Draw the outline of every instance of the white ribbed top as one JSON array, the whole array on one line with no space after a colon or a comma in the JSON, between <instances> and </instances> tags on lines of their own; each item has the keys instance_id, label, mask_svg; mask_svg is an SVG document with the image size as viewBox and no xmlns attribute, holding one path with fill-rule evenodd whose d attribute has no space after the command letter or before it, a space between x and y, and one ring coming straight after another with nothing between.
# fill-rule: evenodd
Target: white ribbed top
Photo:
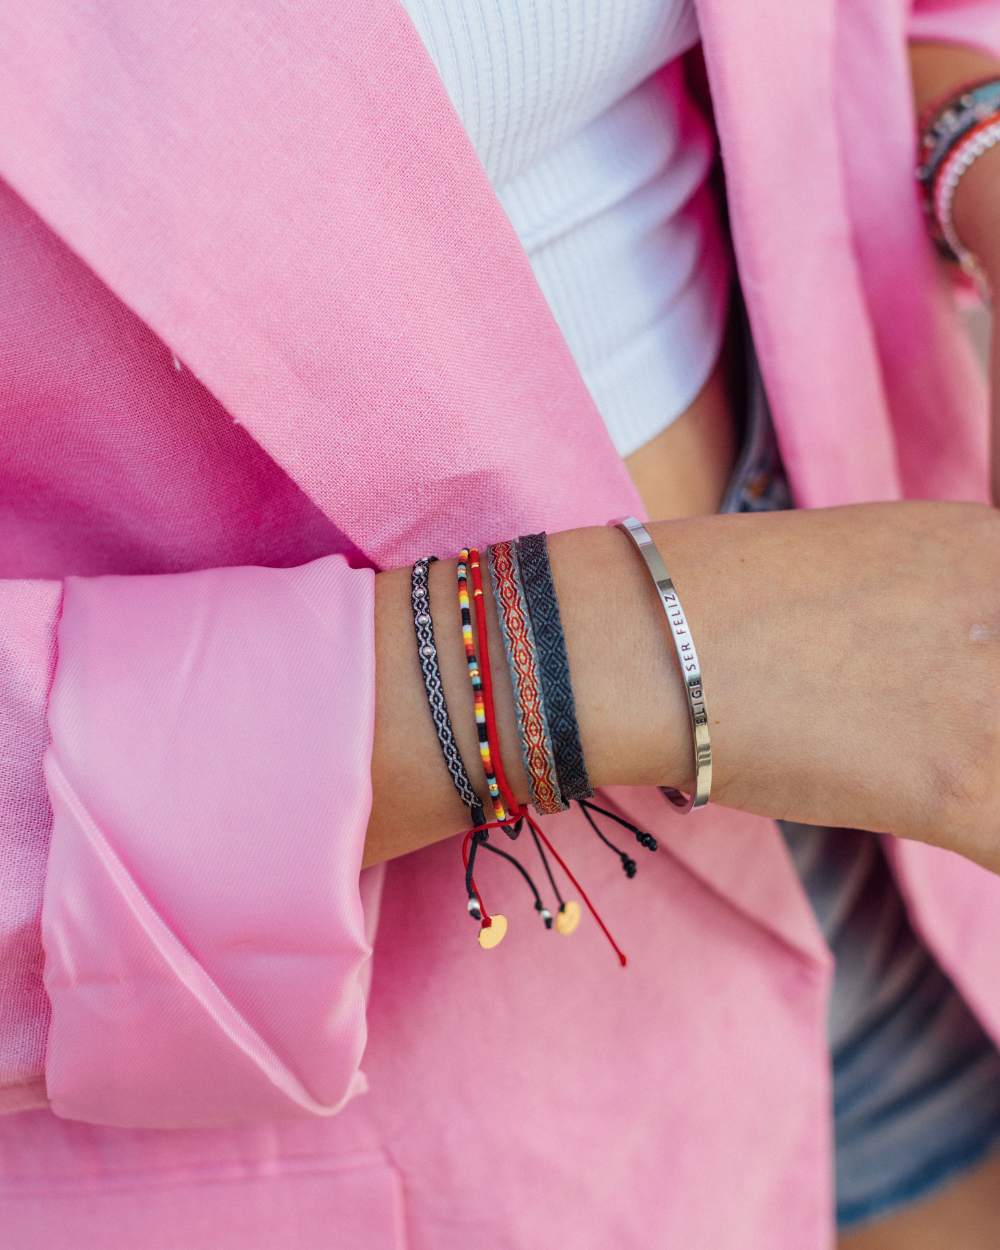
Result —
<instances>
[{"instance_id":1,"label":"white ribbed top","mask_svg":"<svg viewBox=\"0 0 1000 1250\"><path fill-rule=\"evenodd\" d=\"M719 352L726 309L728 263L714 209L703 187L714 154L709 128L687 99L677 58L699 40L693 0L403 0L528 256L536 276L620 454L628 455L662 430L684 410L705 383Z\"/></svg>"}]
</instances>

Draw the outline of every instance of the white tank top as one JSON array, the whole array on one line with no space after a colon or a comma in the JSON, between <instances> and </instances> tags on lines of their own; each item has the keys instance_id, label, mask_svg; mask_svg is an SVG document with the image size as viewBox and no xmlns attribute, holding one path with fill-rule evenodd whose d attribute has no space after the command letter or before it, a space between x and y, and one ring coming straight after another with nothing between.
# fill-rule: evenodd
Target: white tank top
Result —
<instances>
[{"instance_id":1,"label":"white tank top","mask_svg":"<svg viewBox=\"0 0 1000 1250\"><path fill-rule=\"evenodd\" d=\"M699 41L693 0L403 0L531 263L533 270L620 454L630 454L670 424L698 394L717 359L725 320L729 265L714 209L704 184L713 158L713 136L686 96L678 56Z\"/></svg>"}]
</instances>

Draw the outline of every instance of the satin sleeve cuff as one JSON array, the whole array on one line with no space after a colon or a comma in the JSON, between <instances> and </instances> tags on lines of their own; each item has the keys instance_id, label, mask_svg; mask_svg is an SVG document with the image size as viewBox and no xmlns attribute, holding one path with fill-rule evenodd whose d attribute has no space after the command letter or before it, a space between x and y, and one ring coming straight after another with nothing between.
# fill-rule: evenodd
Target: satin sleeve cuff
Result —
<instances>
[{"instance_id":1,"label":"satin sleeve cuff","mask_svg":"<svg viewBox=\"0 0 1000 1250\"><path fill-rule=\"evenodd\" d=\"M52 1107L61 1116L110 1125L157 1127L213 1125L331 1115L366 1086L359 1065L366 1038L365 1013L371 944L358 881L371 798L370 767L374 706L373 574L333 555L297 569L232 568L165 576L67 580L49 712L51 739L44 766L54 817L42 916L46 987L52 1008L45 1073Z\"/></svg>"}]
</instances>

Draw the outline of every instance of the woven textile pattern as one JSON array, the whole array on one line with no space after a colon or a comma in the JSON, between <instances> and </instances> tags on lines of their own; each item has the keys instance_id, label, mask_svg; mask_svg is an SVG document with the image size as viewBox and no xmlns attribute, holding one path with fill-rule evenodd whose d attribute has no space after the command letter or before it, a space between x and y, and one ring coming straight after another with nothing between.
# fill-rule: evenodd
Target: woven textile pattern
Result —
<instances>
[{"instance_id":1,"label":"woven textile pattern","mask_svg":"<svg viewBox=\"0 0 1000 1250\"><path fill-rule=\"evenodd\" d=\"M470 782L452 730L441 679L429 602L428 577L429 563L436 561L437 557L423 557L414 563L411 578L411 599L418 653L425 688L432 717L448 770L462 800L469 808L474 826L485 822L482 805Z\"/></svg>"},{"instance_id":2,"label":"woven textile pattern","mask_svg":"<svg viewBox=\"0 0 1000 1250\"><path fill-rule=\"evenodd\" d=\"M540 665L542 691L554 752L559 783L564 801L593 797L583 757L559 607L552 579L545 532L519 537L517 545L518 564L531 618Z\"/></svg>"},{"instance_id":3,"label":"woven textile pattern","mask_svg":"<svg viewBox=\"0 0 1000 1250\"><path fill-rule=\"evenodd\" d=\"M535 809L543 816L568 809L560 793L540 681L540 673L531 621L520 580L513 541L504 541L489 548L488 553L490 571L514 692L522 755Z\"/></svg>"}]
</instances>

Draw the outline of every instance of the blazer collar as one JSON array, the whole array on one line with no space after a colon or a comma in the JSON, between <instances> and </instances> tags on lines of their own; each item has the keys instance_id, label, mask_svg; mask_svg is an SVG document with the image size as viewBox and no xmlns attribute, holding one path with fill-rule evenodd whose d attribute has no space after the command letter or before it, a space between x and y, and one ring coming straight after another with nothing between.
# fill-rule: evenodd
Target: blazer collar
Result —
<instances>
[{"instance_id":1,"label":"blazer collar","mask_svg":"<svg viewBox=\"0 0 1000 1250\"><path fill-rule=\"evenodd\" d=\"M156 333L360 548L380 566L402 563L423 550L498 539L529 530L596 523L641 507L524 256L420 40L397 0L348 5L306 0L293 6L193 0L15 0L0 12L0 84L6 108L0 136L0 173Z\"/></svg>"}]
</instances>

